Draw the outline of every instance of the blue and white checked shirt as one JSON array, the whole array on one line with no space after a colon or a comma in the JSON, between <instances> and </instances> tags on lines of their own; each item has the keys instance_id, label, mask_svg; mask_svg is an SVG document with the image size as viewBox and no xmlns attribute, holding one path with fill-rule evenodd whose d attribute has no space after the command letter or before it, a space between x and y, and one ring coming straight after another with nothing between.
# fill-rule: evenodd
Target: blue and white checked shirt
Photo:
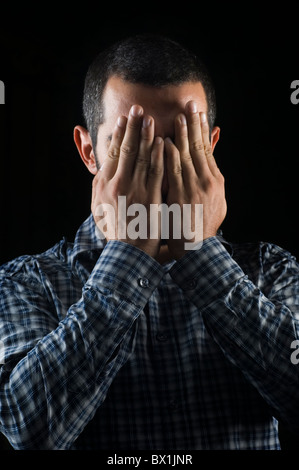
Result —
<instances>
[{"instance_id":1,"label":"blue and white checked shirt","mask_svg":"<svg viewBox=\"0 0 299 470\"><path fill-rule=\"evenodd\" d=\"M74 244L63 240L45 253L34 256L24 256L6 264L0 269L0 337L5 355L0 376L0 428L15 449L116 449L120 450L279 449L276 417L291 426L299 427L299 366L290 360L292 340L298 339L299 299L299 266L291 255L274 245L262 243L235 245L227 244L220 236L207 239L199 251L190 251L181 259L162 266L144 252L125 243L114 241L104 244L96 235L94 222L91 215L78 231Z\"/></svg>"}]
</instances>

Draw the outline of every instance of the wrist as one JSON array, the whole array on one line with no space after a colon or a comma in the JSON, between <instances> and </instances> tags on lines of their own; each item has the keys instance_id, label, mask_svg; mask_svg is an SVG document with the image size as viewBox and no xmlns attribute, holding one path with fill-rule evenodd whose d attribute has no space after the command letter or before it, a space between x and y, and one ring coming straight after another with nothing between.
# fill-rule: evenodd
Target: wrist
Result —
<instances>
[{"instance_id":1,"label":"wrist","mask_svg":"<svg viewBox=\"0 0 299 470\"><path fill-rule=\"evenodd\" d=\"M129 238L130 239L122 240L118 240L136 248L137 248L153 258L156 258L158 255L160 247L160 241L154 240L148 240L138 239L134 240Z\"/></svg>"}]
</instances>

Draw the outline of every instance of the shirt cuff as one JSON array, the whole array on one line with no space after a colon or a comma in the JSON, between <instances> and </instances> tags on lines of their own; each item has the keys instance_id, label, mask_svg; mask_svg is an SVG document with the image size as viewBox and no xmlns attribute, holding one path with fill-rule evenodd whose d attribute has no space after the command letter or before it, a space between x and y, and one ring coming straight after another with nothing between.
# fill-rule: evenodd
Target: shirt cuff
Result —
<instances>
[{"instance_id":1,"label":"shirt cuff","mask_svg":"<svg viewBox=\"0 0 299 470\"><path fill-rule=\"evenodd\" d=\"M117 293L122 298L142 308L147 302L152 293L160 282L164 274L164 270L160 264L150 256L143 251L129 244L119 241L114 240L108 242L101 254L86 284L87 287L106 289Z\"/></svg>"},{"instance_id":2,"label":"shirt cuff","mask_svg":"<svg viewBox=\"0 0 299 470\"><path fill-rule=\"evenodd\" d=\"M244 272L233 259L219 239L215 236L204 240L200 249L196 250L191 250L179 260L174 265L170 271L170 275L174 281L199 308L203 308L230 290L235 283L245 276Z\"/></svg>"}]
</instances>

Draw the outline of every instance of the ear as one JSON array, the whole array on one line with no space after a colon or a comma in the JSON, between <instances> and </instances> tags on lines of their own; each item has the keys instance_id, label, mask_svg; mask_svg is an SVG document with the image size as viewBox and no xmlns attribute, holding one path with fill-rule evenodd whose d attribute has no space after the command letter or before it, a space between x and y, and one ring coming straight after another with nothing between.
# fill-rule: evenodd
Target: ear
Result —
<instances>
[{"instance_id":1,"label":"ear","mask_svg":"<svg viewBox=\"0 0 299 470\"><path fill-rule=\"evenodd\" d=\"M216 126L217 127L214 127L211 133L211 140L212 154L214 151L214 149L220 137L220 128Z\"/></svg>"},{"instance_id":2,"label":"ear","mask_svg":"<svg viewBox=\"0 0 299 470\"><path fill-rule=\"evenodd\" d=\"M94 175L96 174L98 170L96 158L93 149L91 138L89 133L84 127L80 126L76 126L74 129L74 140L82 160L86 166L89 171Z\"/></svg>"}]
</instances>

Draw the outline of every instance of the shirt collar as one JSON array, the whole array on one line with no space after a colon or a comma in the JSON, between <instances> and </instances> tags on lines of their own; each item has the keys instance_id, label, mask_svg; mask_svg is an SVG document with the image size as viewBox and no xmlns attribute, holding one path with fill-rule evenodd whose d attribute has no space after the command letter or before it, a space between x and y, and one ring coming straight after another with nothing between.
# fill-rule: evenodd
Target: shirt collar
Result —
<instances>
[{"instance_id":1,"label":"shirt collar","mask_svg":"<svg viewBox=\"0 0 299 470\"><path fill-rule=\"evenodd\" d=\"M73 246L73 257L77 258L80 254L96 250L102 250L107 243L105 239L100 236L100 233L95 224L92 213L89 216L80 227L76 234Z\"/></svg>"}]
</instances>

